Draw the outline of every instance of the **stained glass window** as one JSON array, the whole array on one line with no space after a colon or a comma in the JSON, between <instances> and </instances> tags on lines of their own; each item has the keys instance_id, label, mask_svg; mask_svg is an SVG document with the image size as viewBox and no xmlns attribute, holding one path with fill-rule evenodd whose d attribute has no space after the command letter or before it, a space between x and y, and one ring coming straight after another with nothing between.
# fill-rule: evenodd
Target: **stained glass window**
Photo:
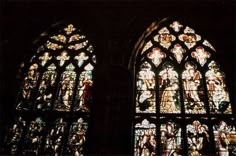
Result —
<instances>
[{"instance_id":1,"label":"stained glass window","mask_svg":"<svg viewBox=\"0 0 236 156\"><path fill-rule=\"evenodd\" d=\"M96 62L96 58L93 47L86 36L72 24L58 24L49 29L50 31L44 32L35 43L35 55L27 62L25 62L25 66L22 71L25 72L18 95L16 109L17 119L9 129L9 133L6 137L5 141L6 147L6 153L10 154L27 155L36 155L40 154L45 155L84 155L84 144L86 140L86 135L90 114L90 107L92 106L93 72Z\"/></svg>"},{"instance_id":2,"label":"stained glass window","mask_svg":"<svg viewBox=\"0 0 236 156\"><path fill-rule=\"evenodd\" d=\"M215 56L216 51L209 41L205 39L192 28L179 21L171 19L166 19L161 22L153 22L151 26L147 29L136 44L133 52L133 56L130 68L134 70L135 92L134 101L135 101L133 142L134 146L134 155L140 156L145 155L151 156L158 155L168 156L173 155L219 155L231 155L236 154L235 141L235 129L232 106L230 100L230 96L226 84L225 75L221 70L220 66L216 63ZM232 118L231 122L222 121L215 121L219 116L223 119ZM153 135L155 146L151 146L150 140ZM221 132L224 139L221 142Z\"/></svg>"}]
</instances>

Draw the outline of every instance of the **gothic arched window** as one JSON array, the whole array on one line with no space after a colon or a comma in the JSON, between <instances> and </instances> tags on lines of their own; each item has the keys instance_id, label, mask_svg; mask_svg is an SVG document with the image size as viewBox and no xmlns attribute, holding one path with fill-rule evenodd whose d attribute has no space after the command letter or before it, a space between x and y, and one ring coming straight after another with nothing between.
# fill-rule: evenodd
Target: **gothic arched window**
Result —
<instances>
[{"instance_id":1,"label":"gothic arched window","mask_svg":"<svg viewBox=\"0 0 236 156\"><path fill-rule=\"evenodd\" d=\"M84 143L86 140L86 134L92 101L93 71L96 62L96 58L93 51L93 47L85 35L71 24L60 24L53 27L48 31L42 34L36 44L35 54L29 62L25 62L25 73L22 79L22 84L17 98L16 111L17 115L15 123L12 126L6 139L6 149L8 154L24 154L29 155L33 154L54 155L82 155L84 150Z\"/></svg>"},{"instance_id":2,"label":"gothic arched window","mask_svg":"<svg viewBox=\"0 0 236 156\"><path fill-rule=\"evenodd\" d=\"M236 130L232 107L225 81L225 76L220 67L215 60L216 49L202 36L192 28L176 20L171 20L167 19L159 23L154 22L143 34L135 46L133 60L135 88L134 101L134 114L133 151L135 156L148 155L162 155L166 156L175 155L221 155L236 154Z\"/></svg>"}]
</instances>

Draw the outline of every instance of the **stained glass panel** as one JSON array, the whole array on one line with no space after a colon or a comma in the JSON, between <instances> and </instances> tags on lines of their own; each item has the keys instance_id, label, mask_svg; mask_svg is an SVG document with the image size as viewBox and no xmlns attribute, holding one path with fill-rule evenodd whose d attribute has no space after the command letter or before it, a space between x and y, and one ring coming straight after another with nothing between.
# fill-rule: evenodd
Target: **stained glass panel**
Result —
<instances>
[{"instance_id":1,"label":"stained glass panel","mask_svg":"<svg viewBox=\"0 0 236 156\"><path fill-rule=\"evenodd\" d=\"M148 123L150 122L146 119L145 119L141 122L143 123L137 123L135 126L135 137L134 144L135 142L134 149L134 155L137 156L142 156L146 155L148 156L152 156L156 155L156 149L157 145L156 138L156 125L152 123Z\"/></svg>"},{"instance_id":2,"label":"stained glass panel","mask_svg":"<svg viewBox=\"0 0 236 156\"><path fill-rule=\"evenodd\" d=\"M32 104L33 104L31 100L32 96L32 94L37 85L37 81L39 76L38 67L38 65L36 64L32 64L34 65L31 65L28 72L26 77L24 78L22 86L22 91L21 89L20 95L18 101L19 101L16 108L18 110L27 110L31 108L32 108Z\"/></svg>"},{"instance_id":3,"label":"stained glass panel","mask_svg":"<svg viewBox=\"0 0 236 156\"><path fill-rule=\"evenodd\" d=\"M69 35L77 29L75 28L74 27L72 24L69 24L65 29L64 27L64 31L65 31L67 35Z\"/></svg>"},{"instance_id":4,"label":"stained glass panel","mask_svg":"<svg viewBox=\"0 0 236 156\"><path fill-rule=\"evenodd\" d=\"M170 27L176 32L177 32L181 31L179 30L184 26L177 21L174 21L171 25L170 23Z\"/></svg>"},{"instance_id":5,"label":"stained glass panel","mask_svg":"<svg viewBox=\"0 0 236 156\"><path fill-rule=\"evenodd\" d=\"M160 48L153 48L152 51L147 54L147 57L152 60L153 64L157 67L162 61L166 56L167 55L163 52L162 52Z\"/></svg>"},{"instance_id":6,"label":"stained glass panel","mask_svg":"<svg viewBox=\"0 0 236 156\"><path fill-rule=\"evenodd\" d=\"M163 113L180 113L181 105L179 99L179 88L178 75L176 71L174 70L173 65L172 65L169 63L165 63L162 68L162 69L159 74L159 88L160 106L160 112Z\"/></svg>"},{"instance_id":7,"label":"stained glass panel","mask_svg":"<svg viewBox=\"0 0 236 156\"><path fill-rule=\"evenodd\" d=\"M186 128L187 128L187 135L188 151L188 155L192 156L198 155L196 156L203 155L208 155L209 145L209 133L208 126L205 124L204 124L197 120L196 120L189 124L188 124Z\"/></svg>"},{"instance_id":8,"label":"stained glass panel","mask_svg":"<svg viewBox=\"0 0 236 156\"><path fill-rule=\"evenodd\" d=\"M180 44L175 44L173 49L169 50L174 54L174 56L178 63L180 63L182 61L184 53L187 51L183 48L182 47Z\"/></svg>"},{"instance_id":9,"label":"stained glass panel","mask_svg":"<svg viewBox=\"0 0 236 156\"><path fill-rule=\"evenodd\" d=\"M166 156L177 155L181 155L182 145L182 141L181 134L182 130L179 124L177 124L173 122L170 121L164 124L161 124L160 130L161 134L161 155Z\"/></svg>"},{"instance_id":10,"label":"stained glass panel","mask_svg":"<svg viewBox=\"0 0 236 156\"><path fill-rule=\"evenodd\" d=\"M201 36L197 35L194 30L188 27L187 26L184 30L184 34L179 35L178 39L184 42L184 43L188 48L189 49L195 46L197 44L195 43L201 40Z\"/></svg>"},{"instance_id":11,"label":"stained glass panel","mask_svg":"<svg viewBox=\"0 0 236 156\"><path fill-rule=\"evenodd\" d=\"M224 75L220 70L216 63L213 61L212 61L208 64L208 68L209 68L205 75L206 77L208 92L210 108L210 112L213 113L223 113L227 114L228 113L232 113L232 111L230 102L229 98L229 94L226 88L225 80Z\"/></svg>"},{"instance_id":12,"label":"stained glass panel","mask_svg":"<svg viewBox=\"0 0 236 156\"><path fill-rule=\"evenodd\" d=\"M66 151L65 153L68 155L74 155L79 156L84 154L84 144L86 140L86 132L88 127L88 123L86 122L81 118L79 118L75 123L74 121L70 127L68 139Z\"/></svg>"},{"instance_id":13,"label":"stained glass panel","mask_svg":"<svg viewBox=\"0 0 236 156\"><path fill-rule=\"evenodd\" d=\"M152 47L153 45L151 41L148 41L143 48L142 52L140 53L143 54L143 52L144 52L148 49Z\"/></svg>"},{"instance_id":14,"label":"stained glass panel","mask_svg":"<svg viewBox=\"0 0 236 156\"><path fill-rule=\"evenodd\" d=\"M89 57L87 56L86 55L84 52L80 52L77 57L76 55L74 58L74 59L78 61L78 67L81 67L86 60L88 60Z\"/></svg>"},{"instance_id":15,"label":"stained glass panel","mask_svg":"<svg viewBox=\"0 0 236 156\"><path fill-rule=\"evenodd\" d=\"M56 74L57 76L56 70L55 72L56 66L53 64L52 64L48 67L48 71L47 71L43 74L42 79L39 86L38 93L36 100L36 108L42 110L49 110L51 107L53 95L53 93L55 86Z\"/></svg>"},{"instance_id":16,"label":"stained glass panel","mask_svg":"<svg viewBox=\"0 0 236 156\"><path fill-rule=\"evenodd\" d=\"M70 56L67 55L69 54L65 51L63 51L60 56L57 56L57 60L61 61L59 63L60 66L63 66L66 61L70 59Z\"/></svg>"},{"instance_id":17,"label":"stained glass panel","mask_svg":"<svg viewBox=\"0 0 236 156\"><path fill-rule=\"evenodd\" d=\"M184 93L184 98L185 112L188 113L198 113L196 114L206 113L205 107L204 104L204 96L202 80L202 76L200 72L196 69L196 65L191 62L187 62L185 65L185 69L182 74L183 83Z\"/></svg>"},{"instance_id":18,"label":"stained glass panel","mask_svg":"<svg viewBox=\"0 0 236 156\"><path fill-rule=\"evenodd\" d=\"M70 111L71 105L72 105L73 95L75 84L76 76L76 72L72 71L74 70L74 66L71 64L67 66L67 71L64 71L61 77L59 91L58 90L58 95L57 99L55 103L55 108L53 109L60 111Z\"/></svg>"},{"instance_id":19,"label":"stained glass panel","mask_svg":"<svg viewBox=\"0 0 236 156\"><path fill-rule=\"evenodd\" d=\"M160 30L159 29L159 34L154 37L154 39L156 42L160 42L158 43L163 47L167 49L171 46L171 43L176 40L176 37L174 35L170 34L170 31L165 27L163 28Z\"/></svg>"},{"instance_id":20,"label":"stained glass panel","mask_svg":"<svg viewBox=\"0 0 236 156\"><path fill-rule=\"evenodd\" d=\"M155 95L155 73L152 71L151 66L149 63L146 62L142 64L141 69L137 76L137 87L136 106L136 112L139 113L154 113L156 112Z\"/></svg>"},{"instance_id":21,"label":"stained glass panel","mask_svg":"<svg viewBox=\"0 0 236 156\"><path fill-rule=\"evenodd\" d=\"M74 109L75 111L79 111L77 110L88 112L89 110L89 106L91 102L92 98L92 88L93 84L92 77L92 71L90 70L88 71L84 71L80 74L78 87L77 91L75 104Z\"/></svg>"},{"instance_id":22,"label":"stained glass panel","mask_svg":"<svg viewBox=\"0 0 236 156\"><path fill-rule=\"evenodd\" d=\"M219 123L214 125L213 127L214 135L214 139L216 147L216 154L219 156L231 156L236 155L236 130L234 125L231 125L224 121L220 121Z\"/></svg>"},{"instance_id":23,"label":"stained glass panel","mask_svg":"<svg viewBox=\"0 0 236 156\"><path fill-rule=\"evenodd\" d=\"M45 52L42 56L39 57L39 60L41 60L41 65L44 66L48 61L49 60L53 59L52 58L52 55L51 57L49 52Z\"/></svg>"},{"instance_id":24,"label":"stained glass panel","mask_svg":"<svg viewBox=\"0 0 236 156\"><path fill-rule=\"evenodd\" d=\"M23 149L23 154L30 155L38 155L41 149L43 136L45 129L46 124L45 123L41 117L39 117L34 120L31 121L29 126L27 130L27 133L24 140Z\"/></svg>"},{"instance_id":25,"label":"stained glass panel","mask_svg":"<svg viewBox=\"0 0 236 156\"><path fill-rule=\"evenodd\" d=\"M60 34L55 36L50 37L50 38L55 40L56 41L63 42L61 43L66 43L66 37L64 35Z\"/></svg>"},{"instance_id":26,"label":"stained glass panel","mask_svg":"<svg viewBox=\"0 0 236 156\"><path fill-rule=\"evenodd\" d=\"M66 128L66 122L64 122L63 118L58 118L54 123L48 132L47 136L46 137L45 145L44 150L44 154L53 155L60 155L62 154L64 139Z\"/></svg>"},{"instance_id":27,"label":"stained glass panel","mask_svg":"<svg viewBox=\"0 0 236 156\"><path fill-rule=\"evenodd\" d=\"M78 50L83 48L88 45L88 40L85 41L80 43L73 44L69 46L68 45L68 49L74 50Z\"/></svg>"},{"instance_id":28,"label":"stained glass panel","mask_svg":"<svg viewBox=\"0 0 236 156\"><path fill-rule=\"evenodd\" d=\"M10 129L9 128L8 134L6 138L5 144L7 153L13 155L18 154L20 145L20 142L22 138L23 132L25 128L26 124L26 121L21 117L19 117Z\"/></svg>"},{"instance_id":29,"label":"stained glass panel","mask_svg":"<svg viewBox=\"0 0 236 156\"><path fill-rule=\"evenodd\" d=\"M50 50L54 50L54 51L58 49L62 49L63 47L63 46L56 43L55 43L48 41L47 40L46 47Z\"/></svg>"},{"instance_id":30,"label":"stained glass panel","mask_svg":"<svg viewBox=\"0 0 236 156\"><path fill-rule=\"evenodd\" d=\"M203 45L204 45L210 48L214 51L215 51L214 47L206 40L203 41Z\"/></svg>"},{"instance_id":31,"label":"stained glass panel","mask_svg":"<svg viewBox=\"0 0 236 156\"><path fill-rule=\"evenodd\" d=\"M77 34L73 35L69 38L68 44L69 43L76 41L80 41L78 40L85 38L85 36Z\"/></svg>"},{"instance_id":32,"label":"stained glass panel","mask_svg":"<svg viewBox=\"0 0 236 156\"><path fill-rule=\"evenodd\" d=\"M205 51L205 50L202 46L198 46L195 50L197 50L193 52L192 51L191 56L197 60L200 64L202 66L206 63L207 59L211 57L209 56L211 56L209 52Z\"/></svg>"},{"instance_id":33,"label":"stained glass panel","mask_svg":"<svg viewBox=\"0 0 236 156\"><path fill-rule=\"evenodd\" d=\"M172 21L164 18L160 23L154 22L152 27L156 27L154 31L150 32L149 27L139 39L134 49L134 57L130 60L135 60L133 64L134 65L135 75L136 86L135 91L135 100L134 137L134 155L139 156L150 156L154 155L171 156L178 156L182 155L197 156L215 155L224 156L236 155L236 127L232 125L233 120L229 123L228 117L233 118L233 108L230 102L229 92L226 86L225 77L224 73L220 70L218 65L213 61L215 49L208 41L200 36L191 27L185 26L178 21ZM215 123L212 118L220 120L227 119L227 123L223 121ZM151 146L151 138L154 138L155 146ZM156 123L161 123L156 127ZM166 121L167 117L171 120ZM148 120L152 121L151 125Z\"/></svg>"}]
</instances>

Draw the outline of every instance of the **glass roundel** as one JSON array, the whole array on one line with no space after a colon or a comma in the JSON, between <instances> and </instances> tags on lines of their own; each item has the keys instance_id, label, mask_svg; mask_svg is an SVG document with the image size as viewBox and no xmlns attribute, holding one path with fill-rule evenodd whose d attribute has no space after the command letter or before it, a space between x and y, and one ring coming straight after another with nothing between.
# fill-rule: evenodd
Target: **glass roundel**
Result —
<instances>
[{"instance_id":1,"label":"glass roundel","mask_svg":"<svg viewBox=\"0 0 236 156\"><path fill-rule=\"evenodd\" d=\"M159 23L155 22L144 32L134 50L135 56L135 65L135 96L134 101L135 105L133 141L134 141L134 155L139 156L146 155L150 156L159 155L167 156L174 155L209 155L236 154L236 131L235 131L233 111L228 92L225 80L225 75L221 70L219 64L214 60L216 51L212 45L202 36L192 28L179 21L167 19ZM220 142L222 136L225 140Z\"/></svg>"},{"instance_id":2,"label":"glass roundel","mask_svg":"<svg viewBox=\"0 0 236 156\"><path fill-rule=\"evenodd\" d=\"M93 47L87 37L77 28L72 24L60 24L50 29L48 32L42 33L35 45L37 47L34 55L29 62L25 62L25 72L22 81L16 104L16 110L17 114L16 119L13 123L6 138L6 153L11 154L15 154L36 155L40 154L47 155L83 155L84 151L84 144L86 140L86 133L88 126L90 112L90 108L92 104L93 72L96 62L96 58Z\"/></svg>"}]
</instances>

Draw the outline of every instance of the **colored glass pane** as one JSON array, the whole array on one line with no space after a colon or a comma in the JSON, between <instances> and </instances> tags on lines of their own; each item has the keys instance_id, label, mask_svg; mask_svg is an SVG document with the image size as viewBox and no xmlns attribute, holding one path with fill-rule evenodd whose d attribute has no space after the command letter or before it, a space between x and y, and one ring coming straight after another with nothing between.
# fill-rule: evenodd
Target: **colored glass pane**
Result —
<instances>
[{"instance_id":1,"label":"colored glass pane","mask_svg":"<svg viewBox=\"0 0 236 156\"><path fill-rule=\"evenodd\" d=\"M180 63L182 61L184 53L187 51L181 47L183 46L179 45L181 44L177 44L173 46L175 47L174 48L170 50L174 55L174 56L178 63Z\"/></svg>"},{"instance_id":2,"label":"colored glass pane","mask_svg":"<svg viewBox=\"0 0 236 156\"><path fill-rule=\"evenodd\" d=\"M236 154L236 130L234 125L228 124L228 123L224 121L220 121L219 123L214 125L213 128L214 134L214 138L216 149L216 154L220 156L223 156L232 155L232 156Z\"/></svg>"},{"instance_id":3,"label":"colored glass pane","mask_svg":"<svg viewBox=\"0 0 236 156\"><path fill-rule=\"evenodd\" d=\"M72 103L74 89L75 85L76 73L73 71L64 71L61 77L60 86L58 93L56 104L54 109L60 111L70 111L70 110Z\"/></svg>"},{"instance_id":4,"label":"colored glass pane","mask_svg":"<svg viewBox=\"0 0 236 156\"><path fill-rule=\"evenodd\" d=\"M92 77L92 71L90 70L86 71L84 71L80 74L78 87L77 90L76 99L74 109L76 111L80 110L83 111L89 111L89 105L91 104L92 98L92 88L93 84Z\"/></svg>"},{"instance_id":5,"label":"colored glass pane","mask_svg":"<svg viewBox=\"0 0 236 156\"><path fill-rule=\"evenodd\" d=\"M45 131L46 126L45 122L41 117L37 117L36 119L31 121L24 139L23 150L23 154L28 155L38 155L40 152L41 146L42 148L43 135Z\"/></svg>"},{"instance_id":6,"label":"colored glass pane","mask_svg":"<svg viewBox=\"0 0 236 156\"><path fill-rule=\"evenodd\" d=\"M197 60L200 64L202 66L206 63L207 59L211 57L209 56L211 56L209 52L205 51L205 49L201 46L198 47L194 50L197 50L193 52L192 51L191 56Z\"/></svg>"},{"instance_id":7,"label":"colored glass pane","mask_svg":"<svg viewBox=\"0 0 236 156\"><path fill-rule=\"evenodd\" d=\"M58 118L53 124L51 128L48 131L48 135L47 133L44 149L44 154L55 155L61 155L62 153L63 147L64 135L65 137L66 124L63 119L64 118Z\"/></svg>"},{"instance_id":8,"label":"colored glass pane","mask_svg":"<svg viewBox=\"0 0 236 156\"><path fill-rule=\"evenodd\" d=\"M137 123L135 126L135 138L134 143L135 141L134 150L134 154L135 156L148 155L156 155L156 149L157 145L156 138L156 125L151 123L146 119L145 119L141 122L143 123Z\"/></svg>"},{"instance_id":9,"label":"colored glass pane","mask_svg":"<svg viewBox=\"0 0 236 156\"><path fill-rule=\"evenodd\" d=\"M24 78L21 91L20 92L20 96L18 100L18 103L16 107L17 110L27 110L31 108L32 108L33 103L32 102L32 96L33 92L37 85L37 81L39 76L38 67L38 65L36 64L32 64L34 65L31 65L28 72L26 77Z\"/></svg>"},{"instance_id":10,"label":"colored glass pane","mask_svg":"<svg viewBox=\"0 0 236 156\"><path fill-rule=\"evenodd\" d=\"M151 65L146 62L141 66L141 69L137 76L137 81L136 83L137 87L136 106L136 112L142 113L146 112L147 113L153 113L156 111L155 96L155 74L152 70L151 72Z\"/></svg>"},{"instance_id":11,"label":"colored glass pane","mask_svg":"<svg viewBox=\"0 0 236 156\"><path fill-rule=\"evenodd\" d=\"M38 93L36 100L36 108L42 110L48 110L50 109L52 105L51 106L54 91L56 79L57 73L55 72L56 66L53 64L48 67L48 71L47 71L43 74L42 79L39 86Z\"/></svg>"},{"instance_id":12,"label":"colored glass pane","mask_svg":"<svg viewBox=\"0 0 236 156\"><path fill-rule=\"evenodd\" d=\"M182 129L181 131L180 125L177 124L173 122L168 121L170 122L164 123L166 124L161 124L160 130L161 134L161 154L166 156L173 155L181 155L182 145L182 139L181 135Z\"/></svg>"},{"instance_id":13,"label":"colored glass pane","mask_svg":"<svg viewBox=\"0 0 236 156\"><path fill-rule=\"evenodd\" d=\"M183 85L184 91L184 98L185 112L188 113L198 113L196 114L206 113L205 107L204 104L204 97L202 80L202 76L200 72L196 69L196 65L190 62L187 62L185 65L185 69L182 74Z\"/></svg>"},{"instance_id":14,"label":"colored glass pane","mask_svg":"<svg viewBox=\"0 0 236 156\"><path fill-rule=\"evenodd\" d=\"M171 63L167 63L163 65L163 69L160 71L159 76L159 84L160 110L161 113L180 113L180 109L179 92L178 73L174 70L173 65L169 64Z\"/></svg>"},{"instance_id":15,"label":"colored glass pane","mask_svg":"<svg viewBox=\"0 0 236 156\"><path fill-rule=\"evenodd\" d=\"M226 87L224 75L220 70L217 64L213 61L211 61L208 65L208 70L205 75L207 84L208 93L210 108L210 112L213 113L226 113L224 114L232 113L231 105L230 102L229 98L229 94Z\"/></svg>"},{"instance_id":16,"label":"colored glass pane","mask_svg":"<svg viewBox=\"0 0 236 156\"><path fill-rule=\"evenodd\" d=\"M152 51L147 54L147 57L152 60L153 64L157 67L162 61L166 56L167 55L163 52L160 52L162 51L158 48L153 48Z\"/></svg>"},{"instance_id":17,"label":"colored glass pane","mask_svg":"<svg viewBox=\"0 0 236 156\"><path fill-rule=\"evenodd\" d=\"M189 124L188 124L186 128L187 130L187 135L188 151L188 155L208 155L209 145L209 132L208 127L206 124L202 124L200 121L196 120Z\"/></svg>"},{"instance_id":18,"label":"colored glass pane","mask_svg":"<svg viewBox=\"0 0 236 156\"><path fill-rule=\"evenodd\" d=\"M66 149L65 151L66 155L83 155L84 149L84 144L86 140L86 132L88 127L88 123L86 122L81 118L80 117L77 121L73 122L71 126L70 127L68 139Z\"/></svg>"},{"instance_id":19,"label":"colored glass pane","mask_svg":"<svg viewBox=\"0 0 236 156\"><path fill-rule=\"evenodd\" d=\"M21 140L23 135L24 130L26 126L26 121L21 117L19 117L12 126L13 127L9 128L8 135L7 133L5 144L7 145L5 145L7 149L7 152L12 155L15 155L19 153L20 143Z\"/></svg>"}]
</instances>

